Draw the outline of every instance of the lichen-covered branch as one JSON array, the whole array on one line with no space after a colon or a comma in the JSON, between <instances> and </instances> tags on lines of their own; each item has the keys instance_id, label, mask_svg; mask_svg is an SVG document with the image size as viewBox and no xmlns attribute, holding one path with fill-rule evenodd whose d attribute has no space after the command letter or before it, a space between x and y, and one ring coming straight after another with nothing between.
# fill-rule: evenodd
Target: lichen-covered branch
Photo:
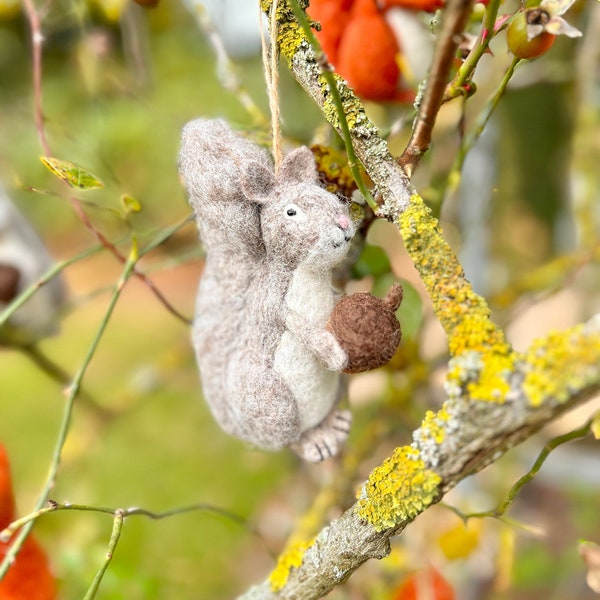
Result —
<instances>
[{"instance_id":1,"label":"lichen-covered branch","mask_svg":"<svg viewBox=\"0 0 600 600\"><path fill-rule=\"evenodd\" d=\"M440 499L460 481L498 459L504 452L532 435L552 419L600 391L600 314L587 323L561 333L554 333L534 343L526 354L516 356L509 389L500 402L474 401L467 390L449 386L448 400L437 413L428 412L420 428L413 433L413 444L398 449L370 474L356 503L339 518L323 529L312 542L292 548L282 556L271 578L242 595L245 600L320 598L345 580L368 559L384 557L389 551L389 539L403 530L414 518ZM468 374L477 358L475 354L465 353L454 360L456 369Z\"/></svg>"},{"instance_id":2,"label":"lichen-covered branch","mask_svg":"<svg viewBox=\"0 0 600 600\"><path fill-rule=\"evenodd\" d=\"M434 310L446 333L451 356L446 382L447 400L439 411L427 413L410 446L400 447L368 476L356 503L340 518L327 526L311 540L302 540L287 546L269 580L247 592L242 598L319 598L347 579L364 561L387 555L390 537L399 533L419 514L438 501L461 480L493 462L507 450L534 434L547 422L600 390L600 317L562 333L554 333L534 343L526 353L516 353L507 342L501 329L492 322L487 302L473 291L454 252L443 238L437 222L393 157L350 88L336 75L337 88L342 101L354 150L374 184L379 216L396 223L402 234L404 242L433 303ZM294 18L288 0L277 1L278 47L287 60L294 76L322 110L328 121L340 132L339 118L315 53ZM260 0L267 14L272 6L269 0Z\"/></svg>"},{"instance_id":3,"label":"lichen-covered branch","mask_svg":"<svg viewBox=\"0 0 600 600\"><path fill-rule=\"evenodd\" d=\"M411 195L415 192L411 188L409 179L389 153L386 142L378 135L377 129L369 120L360 101L342 78L335 76L355 154L368 170L372 180L375 184L375 195L380 201L379 216L395 221L401 212L409 206ZM326 119L341 135L343 134L336 106L329 90L329 86L323 74L321 63L294 16L289 0L279 0L276 7L278 28L277 44L280 52L286 59L293 75L321 109ZM270 14L271 0L261 0L261 5L266 14Z\"/></svg>"},{"instance_id":4,"label":"lichen-covered branch","mask_svg":"<svg viewBox=\"0 0 600 600\"><path fill-rule=\"evenodd\" d=\"M482 324L486 330L485 338L489 340L489 333L494 332L492 343L502 342L503 336L489 320L489 310L484 300L473 292L454 253L442 236L436 220L424 204L406 175L388 151L387 143L379 135L377 129L369 120L360 101L341 78L335 76L354 149L375 186L375 196L379 202L378 216L392 221L400 227L406 248L417 266L434 304L434 308L449 336L457 339L457 350L465 344L474 344L475 340L469 339L465 343L462 330L469 329L472 323L464 324L463 316L468 312L480 332ZM337 109L332 101L328 85L322 75L322 68L295 17L288 0L280 0L277 4L278 26L278 47L287 60L294 76L322 110L329 123L341 133ZM268 15L271 5L270 0L261 0L262 7ZM458 306L460 313L455 314Z\"/></svg>"}]
</instances>

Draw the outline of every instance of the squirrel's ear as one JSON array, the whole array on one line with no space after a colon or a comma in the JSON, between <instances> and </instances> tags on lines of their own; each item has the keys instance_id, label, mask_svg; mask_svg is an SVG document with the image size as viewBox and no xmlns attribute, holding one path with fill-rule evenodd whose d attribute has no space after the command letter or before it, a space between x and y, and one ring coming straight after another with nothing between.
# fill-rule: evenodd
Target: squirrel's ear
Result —
<instances>
[{"instance_id":1,"label":"squirrel's ear","mask_svg":"<svg viewBox=\"0 0 600 600\"><path fill-rule=\"evenodd\" d=\"M250 161L244 168L242 175L242 187L246 196L252 201L261 204L270 193L275 185L275 177L273 172L266 164L256 161Z\"/></svg>"},{"instance_id":2,"label":"squirrel's ear","mask_svg":"<svg viewBox=\"0 0 600 600\"><path fill-rule=\"evenodd\" d=\"M283 159L277 176L284 181L290 181L303 182L305 181L316 182L318 177L314 155L308 147L303 146L294 150Z\"/></svg>"}]
</instances>

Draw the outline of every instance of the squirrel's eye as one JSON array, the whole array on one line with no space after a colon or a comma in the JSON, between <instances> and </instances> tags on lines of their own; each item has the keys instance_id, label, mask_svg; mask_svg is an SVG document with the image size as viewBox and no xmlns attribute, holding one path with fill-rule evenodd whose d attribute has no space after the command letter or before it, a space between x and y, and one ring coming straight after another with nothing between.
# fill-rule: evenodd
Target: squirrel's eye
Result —
<instances>
[{"instance_id":1,"label":"squirrel's eye","mask_svg":"<svg viewBox=\"0 0 600 600\"><path fill-rule=\"evenodd\" d=\"M297 213L296 209L291 207L286 209L286 215L291 217L296 215Z\"/></svg>"}]
</instances>

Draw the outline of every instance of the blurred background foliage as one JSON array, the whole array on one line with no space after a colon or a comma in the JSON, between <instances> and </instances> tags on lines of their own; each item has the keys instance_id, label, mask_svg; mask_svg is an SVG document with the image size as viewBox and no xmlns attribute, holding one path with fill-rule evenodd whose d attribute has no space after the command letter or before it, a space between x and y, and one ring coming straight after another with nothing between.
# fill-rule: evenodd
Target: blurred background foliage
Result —
<instances>
[{"instance_id":1,"label":"blurred background foliage","mask_svg":"<svg viewBox=\"0 0 600 600\"><path fill-rule=\"evenodd\" d=\"M346 457L339 463L305 466L288 453L268 454L249 448L219 431L202 401L187 324L167 310L142 281L132 278L127 285L82 385L87 395L78 401L53 499L97 506L140 506L156 512L203 502L233 512L253 526L206 510L153 521L141 516L128 518L118 550L99 593L101 599L229 598L267 575L287 536L320 489L331 490L333 498L321 516L330 519L351 504L355 491L371 468L397 444L407 443L425 411L441 403L445 342L395 229L387 223L375 223L368 235L368 247L355 265L350 290L373 289L383 295L395 278L405 281L405 300L400 312L405 334L402 347L388 368L354 378L350 388L356 421ZM39 6L43 35L43 125L53 156L84 166L106 183L102 190L69 190L40 163L41 147L34 117L31 35L20 1L0 0L0 178L18 209L32 222L57 260L69 259L98 243L73 210L71 197L78 198L93 225L127 256L133 234L142 248L179 222L176 232L143 259L140 266L177 310L190 319L203 259L177 172L178 137L183 123L196 116L219 116L242 128L269 132L220 81L213 50L189 3L163 1L150 11L127 0L58 0ZM425 197L440 210L445 229L478 289L490 298L517 349L552 327L568 326L600 310L598 256L598 159L599 155L598 34L578 43L562 42L546 57L521 69L478 147L469 155L458 190L443 197L462 126L472 123L509 60L501 36L478 72L479 93L465 107L458 100L442 110L433 150L415 178ZM468 527L443 506L429 511L395 543L391 558L364 566L333 598L397 598L398 583L410 572L434 564L463 598L591 598L577 551L579 538L600 540L598 448L588 441L558 450L540 475L519 497L510 515L528 528L487 520L471 521ZM1 439L11 455L18 503L22 512L32 506L44 479L62 415L65 386L18 348L0 349ZM58 335L40 341L39 350L69 375L74 375L107 309L108 296L123 267L106 249L74 263L62 272L69 295ZM110 516L66 511L41 518L35 530L49 552L63 599L82 598L103 558L111 527ZM527 443L453 492L449 500L465 512L493 508L531 463L545 437ZM323 141L337 145L313 105L283 69L280 96L288 143ZM251 43L234 61L235 74L265 115L267 103L258 48ZM411 107L367 106L384 131L401 117L405 126L394 128L389 147L401 149L408 134ZM546 437L577 426L582 415L546 432ZM598 27L598 13L581 9L588 28ZM142 210L126 213L122 196L135 198Z\"/></svg>"}]
</instances>

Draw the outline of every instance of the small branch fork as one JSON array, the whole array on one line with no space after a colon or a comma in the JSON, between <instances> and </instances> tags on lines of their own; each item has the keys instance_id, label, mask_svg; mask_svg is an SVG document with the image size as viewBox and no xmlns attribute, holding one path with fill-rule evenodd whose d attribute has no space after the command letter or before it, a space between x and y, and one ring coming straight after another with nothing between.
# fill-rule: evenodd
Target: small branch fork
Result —
<instances>
[{"instance_id":1,"label":"small branch fork","mask_svg":"<svg viewBox=\"0 0 600 600\"><path fill-rule=\"evenodd\" d=\"M111 563L118 545L126 518L134 516L141 516L154 520L158 520L194 512L207 512L221 516L246 528L259 539L266 548L265 541L256 529L244 518L224 508L204 503L196 504L162 512L157 512L142 508L134 507L125 509L101 507L80 504L60 503L49 499L47 505L13 522L0 533L0 542L7 542L20 529L26 526L31 526L35 520L49 513L61 511L71 511L92 512L113 515L113 525L104 560L101 565L84 597L84 600L91 600L95 598L104 577Z\"/></svg>"},{"instance_id":2,"label":"small branch fork","mask_svg":"<svg viewBox=\"0 0 600 600\"><path fill-rule=\"evenodd\" d=\"M431 67L427 78L425 87L413 128L412 134L406 148L398 160L407 175L411 177L421 158L429 148L433 130L440 107L443 101L449 77L456 55L457 49L471 13L474 4L474 0L448 0L444 9L442 27L437 37Z\"/></svg>"},{"instance_id":3,"label":"small branch fork","mask_svg":"<svg viewBox=\"0 0 600 600\"><path fill-rule=\"evenodd\" d=\"M512 505L521 489L536 476L552 452L560 446L572 441L583 439L592 433L592 428L594 419L590 419L584 425L579 428L556 437L548 441L542 450L538 455L531 469L521 477L517 481L510 489L504 501L499 504L496 508L486 511L471 513L464 513L455 507L448 505L444 505L458 515L465 523L472 518L483 518L487 517L496 518L502 518Z\"/></svg>"}]
</instances>

